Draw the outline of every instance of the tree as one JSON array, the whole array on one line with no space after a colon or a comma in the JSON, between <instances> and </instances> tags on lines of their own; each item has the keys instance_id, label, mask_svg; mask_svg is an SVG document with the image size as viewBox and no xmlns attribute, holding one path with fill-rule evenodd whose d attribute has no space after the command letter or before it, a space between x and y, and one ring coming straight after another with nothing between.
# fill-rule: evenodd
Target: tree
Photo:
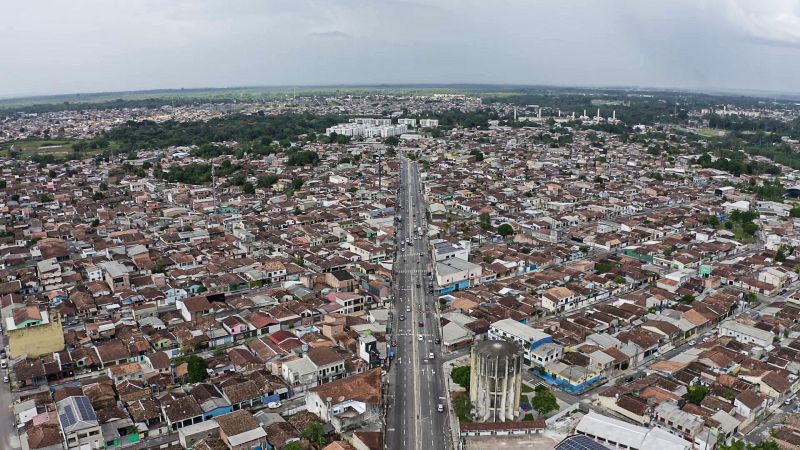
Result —
<instances>
[{"instance_id":1,"label":"tree","mask_svg":"<svg viewBox=\"0 0 800 450\"><path fill-rule=\"evenodd\" d=\"M399 138L396 136L390 136L383 140L384 144L391 146L395 146L399 145Z\"/></svg>"},{"instance_id":2,"label":"tree","mask_svg":"<svg viewBox=\"0 0 800 450\"><path fill-rule=\"evenodd\" d=\"M323 426L318 422L312 422L303 429L302 436L303 438L321 447L326 445L327 441L324 430Z\"/></svg>"},{"instance_id":3,"label":"tree","mask_svg":"<svg viewBox=\"0 0 800 450\"><path fill-rule=\"evenodd\" d=\"M259 188L268 188L272 186L279 180L279 176L272 174L268 174L270 175L260 176L257 180L257 184Z\"/></svg>"},{"instance_id":4,"label":"tree","mask_svg":"<svg viewBox=\"0 0 800 450\"><path fill-rule=\"evenodd\" d=\"M754 303L758 301L758 295L752 292L748 292L745 296L745 301L749 303Z\"/></svg>"},{"instance_id":5,"label":"tree","mask_svg":"<svg viewBox=\"0 0 800 450\"><path fill-rule=\"evenodd\" d=\"M550 389L543 385L538 385L535 389L535 394L531 402L532 407L541 415L546 415L551 412L556 411L559 409L558 403L556 397Z\"/></svg>"},{"instance_id":6,"label":"tree","mask_svg":"<svg viewBox=\"0 0 800 450\"><path fill-rule=\"evenodd\" d=\"M452 369L451 374L452 381L468 391L470 387L470 378L471 370L470 366L460 366Z\"/></svg>"},{"instance_id":7,"label":"tree","mask_svg":"<svg viewBox=\"0 0 800 450\"><path fill-rule=\"evenodd\" d=\"M505 223L505 224L500 225L497 230L499 234L505 238L509 236L514 234L514 230L512 226L509 224Z\"/></svg>"},{"instance_id":8,"label":"tree","mask_svg":"<svg viewBox=\"0 0 800 450\"><path fill-rule=\"evenodd\" d=\"M615 264L612 262L606 261L602 261L595 264L595 268L599 274L607 273L611 271L615 268Z\"/></svg>"},{"instance_id":9,"label":"tree","mask_svg":"<svg viewBox=\"0 0 800 450\"><path fill-rule=\"evenodd\" d=\"M775 261L778 262L783 262L786 260L786 256L782 247L778 249L775 257Z\"/></svg>"},{"instance_id":10,"label":"tree","mask_svg":"<svg viewBox=\"0 0 800 450\"><path fill-rule=\"evenodd\" d=\"M691 303L695 300L695 296L692 294L684 294L680 299L681 302L686 304L690 304Z\"/></svg>"},{"instance_id":11,"label":"tree","mask_svg":"<svg viewBox=\"0 0 800 450\"><path fill-rule=\"evenodd\" d=\"M758 225L751 221L749 221L742 224L742 231L748 235L752 236L757 232L759 228Z\"/></svg>"},{"instance_id":12,"label":"tree","mask_svg":"<svg viewBox=\"0 0 800 450\"><path fill-rule=\"evenodd\" d=\"M479 162L484 160L484 154L479 150L475 149L470 152L471 155L475 156L476 161Z\"/></svg>"},{"instance_id":13,"label":"tree","mask_svg":"<svg viewBox=\"0 0 800 450\"><path fill-rule=\"evenodd\" d=\"M684 399L691 403L699 405L703 400L709 391L708 387L701 385L694 385L689 387L688 392L684 395Z\"/></svg>"},{"instance_id":14,"label":"tree","mask_svg":"<svg viewBox=\"0 0 800 450\"><path fill-rule=\"evenodd\" d=\"M292 152L289 156L287 163L290 166L298 166L317 165L320 159L318 153L311 151L298 151L296 152Z\"/></svg>"},{"instance_id":15,"label":"tree","mask_svg":"<svg viewBox=\"0 0 800 450\"><path fill-rule=\"evenodd\" d=\"M485 212L480 214L479 218L480 226L485 230L489 230L492 228L491 223L491 219L489 213Z\"/></svg>"},{"instance_id":16,"label":"tree","mask_svg":"<svg viewBox=\"0 0 800 450\"><path fill-rule=\"evenodd\" d=\"M245 194L251 195L255 194L255 188L254 186L250 181L246 182L242 185L242 189Z\"/></svg>"},{"instance_id":17,"label":"tree","mask_svg":"<svg viewBox=\"0 0 800 450\"><path fill-rule=\"evenodd\" d=\"M202 358L196 355L191 355L186 359L187 363L187 367L188 377L187 381L190 383L198 383L204 380L208 377L207 369L207 365L206 361Z\"/></svg>"},{"instance_id":18,"label":"tree","mask_svg":"<svg viewBox=\"0 0 800 450\"><path fill-rule=\"evenodd\" d=\"M42 203L48 203L52 201L52 199L49 195L45 194L40 194L39 197L39 201Z\"/></svg>"},{"instance_id":19,"label":"tree","mask_svg":"<svg viewBox=\"0 0 800 450\"><path fill-rule=\"evenodd\" d=\"M297 178L292 179L291 186L293 190L297 190L301 188L304 184L304 180L301 178L297 177Z\"/></svg>"},{"instance_id":20,"label":"tree","mask_svg":"<svg viewBox=\"0 0 800 450\"><path fill-rule=\"evenodd\" d=\"M720 224L720 222L718 216L714 215L711 215L708 220L708 224L715 228L719 226Z\"/></svg>"},{"instance_id":21,"label":"tree","mask_svg":"<svg viewBox=\"0 0 800 450\"><path fill-rule=\"evenodd\" d=\"M300 442L298 441L294 441L289 443L284 447L284 450L304 450L304 448Z\"/></svg>"},{"instance_id":22,"label":"tree","mask_svg":"<svg viewBox=\"0 0 800 450\"><path fill-rule=\"evenodd\" d=\"M5 189L7 186L7 181L5 180L0 180L0 189Z\"/></svg>"},{"instance_id":23,"label":"tree","mask_svg":"<svg viewBox=\"0 0 800 450\"><path fill-rule=\"evenodd\" d=\"M800 206L793 206L790 211L790 215L792 218L796 218L800 217Z\"/></svg>"}]
</instances>

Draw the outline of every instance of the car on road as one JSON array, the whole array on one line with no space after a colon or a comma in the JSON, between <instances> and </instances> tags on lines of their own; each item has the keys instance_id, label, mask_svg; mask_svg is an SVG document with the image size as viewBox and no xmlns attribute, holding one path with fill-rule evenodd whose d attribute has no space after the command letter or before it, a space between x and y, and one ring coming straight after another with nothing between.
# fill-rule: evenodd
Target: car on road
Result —
<instances>
[{"instance_id":1,"label":"car on road","mask_svg":"<svg viewBox=\"0 0 800 450\"><path fill-rule=\"evenodd\" d=\"M444 408L442 404L438 404L437 407L437 411L439 412L443 412L444 410Z\"/></svg>"},{"instance_id":2,"label":"car on road","mask_svg":"<svg viewBox=\"0 0 800 450\"><path fill-rule=\"evenodd\" d=\"M9 379L8 375L5 375L3 379L4 384L5 383L9 383Z\"/></svg>"},{"instance_id":3,"label":"car on road","mask_svg":"<svg viewBox=\"0 0 800 450\"><path fill-rule=\"evenodd\" d=\"M5 369L7 368L7 362L5 360L1 360L3 361L0 361L0 368Z\"/></svg>"},{"instance_id":4,"label":"car on road","mask_svg":"<svg viewBox=\"0 0 800 450\"><path fill-rule=\"evenodd\" d=\"M423 340L423 336L422 335L418 335L418 340L421 341Z\"/></svg>"},{"instance_id":5,"label":"car on road","mask_svg":"<svg viewBox=\"0 0 800 450\"><path fill-rule=\"evenodd\" d=\"M411 308L408 304L405 309L407 313L408 312L411 312Z\"/></svg>"},{"instance_id":6,"label":"car on road","mask_svg":"<svg viewBox=\"0 0 800 450\"><path fill-rule=\"evenodd\" d=\"M429 359L435 359L435 356L433 352L430 352L428 356Z\"/></svg>"},{"instance_id":7,"label":"car on road","mask_svg":"<svg viewBox=\"0 0 800 450\"><path fill-rule=\"evenodd\" d=\"M441 344L441 339L437 338L434 341L436 345Z\"/></svg>"},{"instance_id":8,"label":"car on road","mask_svg":"<svg viewBox=\"0 0 800 450\"><path fill-rule=\"evenodd\" d=\"M270 409L276 409L281 407L282 405L282 403L278 402L269 402L266 406Z\"/></svg>"},{"instance_id":9,"label":"car on road","mask_svg":"<svg viewBox=\"0 0 800 450\"><path fill-rule=\"evenodd\" d=\"M416 286L416 288L420 288L421 287L420 283L417 283Z\"/></svg>"},{"instance_id":10,"label":"car on road","mask_svg":"<svg viewBox=\"0 0 800 450\"><path fill-rule=\"evenodd\" d=\"M693 346L697 344L697 341L695 340L693 340L688 343L690 344L688 345Z\"/></svg>"},{"instance_id":11,"label":"car on road","mask_svg":"<svg viewBox=\"0 0 800 450\"><path fill-rule=\"evenodd\" d=\"M405 320L405 316L404 315L400 315L399 318L400 321L404 321Z\"/></svg>"},{"instance_id":12,"label":"car on road","mask_svg":"<svg viewBox=\"0 0 800 450\"><path fill-rule=\"evenodd\" d=\"M420 328L424 327L424 323L423 321L419 321L418 324L418 325Z\"/></svg>"}]
</instances>

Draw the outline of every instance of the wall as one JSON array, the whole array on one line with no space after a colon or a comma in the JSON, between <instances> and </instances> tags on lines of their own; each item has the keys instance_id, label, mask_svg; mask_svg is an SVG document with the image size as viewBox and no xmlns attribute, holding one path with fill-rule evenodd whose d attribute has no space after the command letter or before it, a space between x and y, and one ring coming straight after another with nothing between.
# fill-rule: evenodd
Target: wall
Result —
<instances>
[{"instance_id":1,"label":"wall","mask_svg":"<svg viewBox=\"0 0 800 450\"><path fill-rule=\"evenodd\" d=\"M14 330L9 330L8 335L12 358L16 358L26 353L29 357L37 357L42 355L60 351L64 349L65 345L63 330L58 313L51 312L50 318L51 322L47 324Z\"/></svg>"}]
</instances>

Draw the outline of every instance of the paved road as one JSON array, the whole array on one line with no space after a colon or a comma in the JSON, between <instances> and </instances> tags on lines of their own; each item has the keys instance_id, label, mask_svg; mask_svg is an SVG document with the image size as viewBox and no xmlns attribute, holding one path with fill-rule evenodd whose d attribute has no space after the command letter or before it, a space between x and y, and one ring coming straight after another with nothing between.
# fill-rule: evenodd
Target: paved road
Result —
<instances>
[{"instance_id":1,"label":"paved road","mask_svg":"<svg viewBox=\"0 0 800 450\"><path fill-rule=\"evenodd\" d=\"M15 421L12 407L15 397L10 391L10 384L4 383L0 383L0 448L7 449L15 449L20 447L19 440L15 425ZM7 343L7 337L3 333L0 337L0 347L4 348ZM0 378L7 372L5 368L0 371Z\"/></svg>"},{"instance_id":2,"label":"paved road","mask_svg":"<svg viewBox=\"0 0 800 450\"><path fill-rule=\"evenodd\" d=\"M428 249L425 207L420 192L419 172L416 164L402 158L400 198L402 221L397 230L398 252L395 263L395 310L393 316L397 354L390 373L386 448L391 449L411 449L420 450L453 448L447 428L447 413L436 411L439 404L447 408L445 385L442 375L442 354L440 348L434 341L440 337L440 324L433 297L429 293L430 278L428 274L431 264ZM428 358L432 352L434 359Z\"/></svg>"}]
</instances>

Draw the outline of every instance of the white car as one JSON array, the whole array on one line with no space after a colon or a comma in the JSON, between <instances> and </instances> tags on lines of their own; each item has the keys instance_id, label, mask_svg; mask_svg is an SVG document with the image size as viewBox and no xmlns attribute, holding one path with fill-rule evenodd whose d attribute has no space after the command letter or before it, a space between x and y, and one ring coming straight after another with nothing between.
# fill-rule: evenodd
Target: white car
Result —
<instances>
[{"instance_id":1,"label":"white car","mask_svg":"<svg viewBox=\"0 0 800 450\"><path fill-rule=\"evenodd\" d=\"M442 404L438 404L437 407L437 411L439 412L443 412L444 410L444 408Z\"/></svg>"},{"instance_id":2,"label":"white car","mask_svg":"<svg viewBox=\"0 0 800 450\"><path fill-rule=\"evenodd\" d=\"M422 335L418 335L418 340L421 341L423 340L423 336Z\"/></svg>"},{"instance_id":3,"label":"white car","mask_svg":"<svg viewBox=\"0 0 800 450\"><path fill-rule=\"evenodd\" d=\"M434 353L432 352L430 352L429 355L429 359L434 359L435 357Z\"/></svg>"},{"instance_id":4,"label":"white car","mask_svg":"<svg viewBox=\"0 0 800 450\"><path fill-rule=\"evenodd\" d=\"M9 383L9 378L6 374L3 379L4 384L5 383Z\"/></svg>"},{"instance_id":5,"label":"white car","mask_svg":"<svg viewBox=\"0 0 800 450\"><path fill-rule=\"evenodd\" d=\"M270 409L276 409L281 407L283 405L279 402L269 402L266 406Z\"/></svg>"}]
</instances>

